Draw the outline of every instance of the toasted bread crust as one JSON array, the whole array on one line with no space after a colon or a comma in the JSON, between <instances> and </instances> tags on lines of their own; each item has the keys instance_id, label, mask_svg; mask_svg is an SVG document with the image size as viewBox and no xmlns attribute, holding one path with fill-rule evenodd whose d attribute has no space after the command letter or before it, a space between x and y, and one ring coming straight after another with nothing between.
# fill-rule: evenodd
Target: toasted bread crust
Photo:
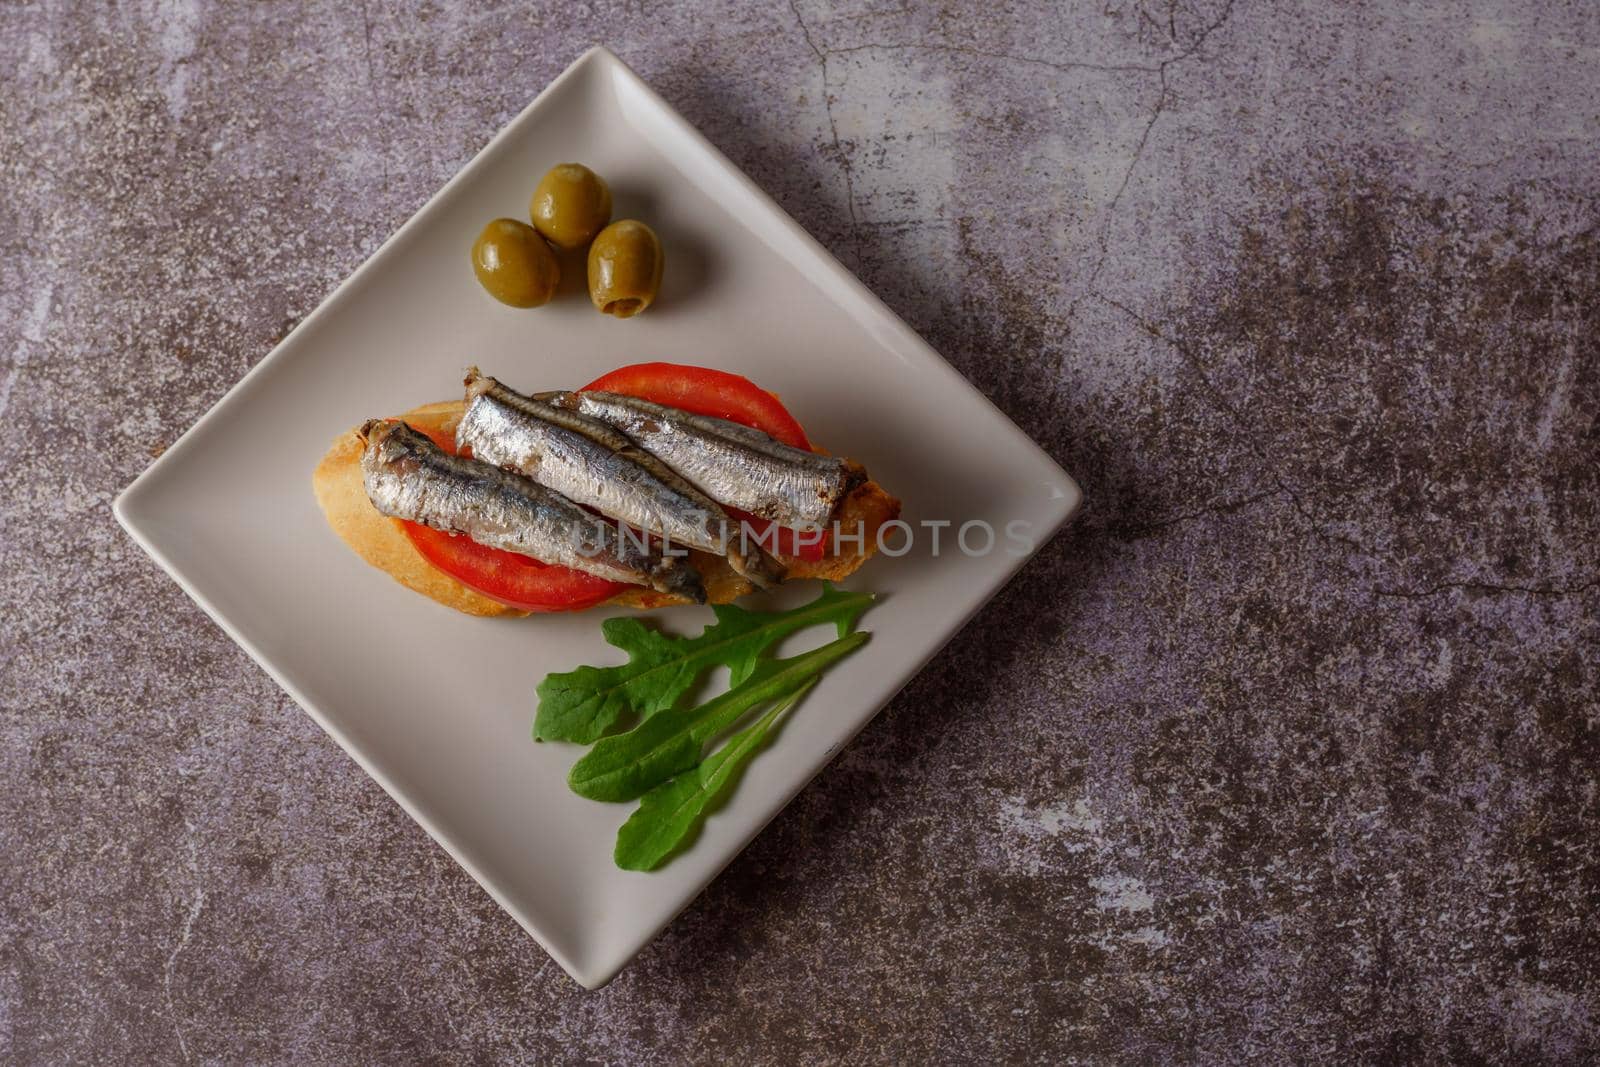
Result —
<instances>
[{"instance_id":1,"label":"toasted bread crust","mask_svg":"<svg viewBox=\"0 0 1600 1067\"><path fill-rule=\"evenodd\" d=\"M333 531L364 560L411 589L456 610L479 616L521 616L529 613L503 605L475 591L431 565L418 552L397 521L379 513L367 498L360 467L363 445L353 429L336 438L315 469L312 480L317 499ZM875 552L877 530L899 515L900 503L870 480L856 488L840 506L836 519L847 537L859 528L865 533L862 545L817 561L787 560L790 579L817 578L839 580L854 572ZM734 572L725 559L693 551L689 560L701 573L710 603L727 603L754 590L752 585ZM416 429L451 432L465 410L461 400L419 406L399 417ZM609 605L645 609L687 603L681 598L643 588L631 589L604 602Z\"/></svg>"}]
</instances>

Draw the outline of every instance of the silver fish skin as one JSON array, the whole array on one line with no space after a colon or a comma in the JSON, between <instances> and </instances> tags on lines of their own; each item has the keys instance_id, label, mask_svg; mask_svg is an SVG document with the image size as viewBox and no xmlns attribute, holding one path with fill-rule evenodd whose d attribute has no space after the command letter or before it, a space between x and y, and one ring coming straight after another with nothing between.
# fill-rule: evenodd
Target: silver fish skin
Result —
<instances>
[{"instance_id":1,"label":"silver fish skin","mask_svg":"<svg viewBox=\"0 0 1600 1067\"><path fill-rule=\"evenodd\" d=\"M540 394L537 399L590 417L618 429L722 505L740 509L791 528L825 527L841 500L867 476L858 464L788 446L760 431L730 421L698 415L623 394L585 391Z\"/></svg>"},{"instance_id":2,"label":"silver fish skin","mask_svg":"<svg viewBox=\"0 0 1600 1067\"><path fill-rule=\"evenodd\" d=\"M681 559L665 556L652 546L643 546L552 490L481 460L451 455L402 422L370 420L359 431L366 445L360 462L367 496L380 513L468 537L480 544L525 555L545 563L565 566L603 578L647 587L703 603L706 597L698 573Z\"/></svg>"},{"instance_id":3,"label":"silver fish skin","mask_svg":"<svg viewBox=\"0 0 1600 1067\"><path fill-rule=\"evenodd\" d=\"M783 568L762 551L718 505L655 457L641 450L622 432L598 420L520 394L473 367L465 378L467 409L456 430L457 445L471 448L474 457L523 475L609 517L667 538L671 543L727 557L734 570L764 588L782 580Z\"/></svg>"}]
</instances>

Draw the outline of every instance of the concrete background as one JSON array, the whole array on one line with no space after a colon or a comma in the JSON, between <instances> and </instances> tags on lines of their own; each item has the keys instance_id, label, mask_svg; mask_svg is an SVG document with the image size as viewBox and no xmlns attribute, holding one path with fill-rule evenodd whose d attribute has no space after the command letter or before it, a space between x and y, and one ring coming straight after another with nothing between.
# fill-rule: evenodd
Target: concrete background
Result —
<instances>
[{"instance_id":1,"label":"concrete background","mask_svg":"<svg viewBox=\"0 0 1600 1067\"><path fill-rule=\"evenodd\" d=\"M222 4L10 3L0 13L0 739L0 1061L1119 1062L1582 1060L1600 1055L1600 552L1600 7L1587 3L1025 2L559 5ZM606 41L1085 484L1088 508L612 987L580 990L114 527L109 501L584 48Z\"/></svg>"}]
</instances>

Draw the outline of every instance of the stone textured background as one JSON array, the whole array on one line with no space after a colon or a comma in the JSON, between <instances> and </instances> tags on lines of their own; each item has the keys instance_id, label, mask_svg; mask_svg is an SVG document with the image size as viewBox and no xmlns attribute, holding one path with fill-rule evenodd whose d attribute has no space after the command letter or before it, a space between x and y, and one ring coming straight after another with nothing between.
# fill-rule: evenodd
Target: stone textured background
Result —
<instances>
[{"instance_id":1,"label":"stone textured background","mask_svg":"<svg viewBox=\"0 0 1600 1067\"><path fill-rule=\"evenodd\" d=\"M226 5L6 3L0 21L0 784L0 1062L145 1061L1045 1062L1436 1059L1577 1062L1600 1055L1600 229L1600 8L1588 3L1184 2L737 4ZM584 994L118 531L110 499L210 405L583 48L606 41L1085 484L1088 508L612 987Z\"/></svg>"}]
</instances>

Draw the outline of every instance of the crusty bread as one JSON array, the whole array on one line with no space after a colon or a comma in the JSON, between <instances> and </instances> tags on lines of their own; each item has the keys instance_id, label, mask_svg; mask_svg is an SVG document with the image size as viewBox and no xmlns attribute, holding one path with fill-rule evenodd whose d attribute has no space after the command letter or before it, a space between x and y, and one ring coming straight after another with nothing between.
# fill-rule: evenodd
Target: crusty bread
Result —
<instances>
[{"instance_id":1,"label":"crusty bread","mask_svg":"<svg viewBox=\"0 0 1600 1067\"><path fill-rule=\"evenodd\" d=\"M363 444L353 428L337 437L312 473L315 495L332 529L363 559L411 589L459 611L478 616L518 616L527 614L481 595L428 563L417 551L397 521L378 513L366 495L360 466ZM841 579L857 570L876 550L876 531L899 515L900 503L871 481L857 487L841 504L836 518L847 536L859 527L865 531L864 544L814 562L788 560L790 579L814 578ZM711 603L726 603L752 591L752 585L734 572L725 559L693 551L689 561L700 571ZM423 405L400 417L418 430L452 433L465 408L462 400ZM627 590L604 603L644 609L686 602L678 597L643 588Z\"/></svg>"}]
</instances>

